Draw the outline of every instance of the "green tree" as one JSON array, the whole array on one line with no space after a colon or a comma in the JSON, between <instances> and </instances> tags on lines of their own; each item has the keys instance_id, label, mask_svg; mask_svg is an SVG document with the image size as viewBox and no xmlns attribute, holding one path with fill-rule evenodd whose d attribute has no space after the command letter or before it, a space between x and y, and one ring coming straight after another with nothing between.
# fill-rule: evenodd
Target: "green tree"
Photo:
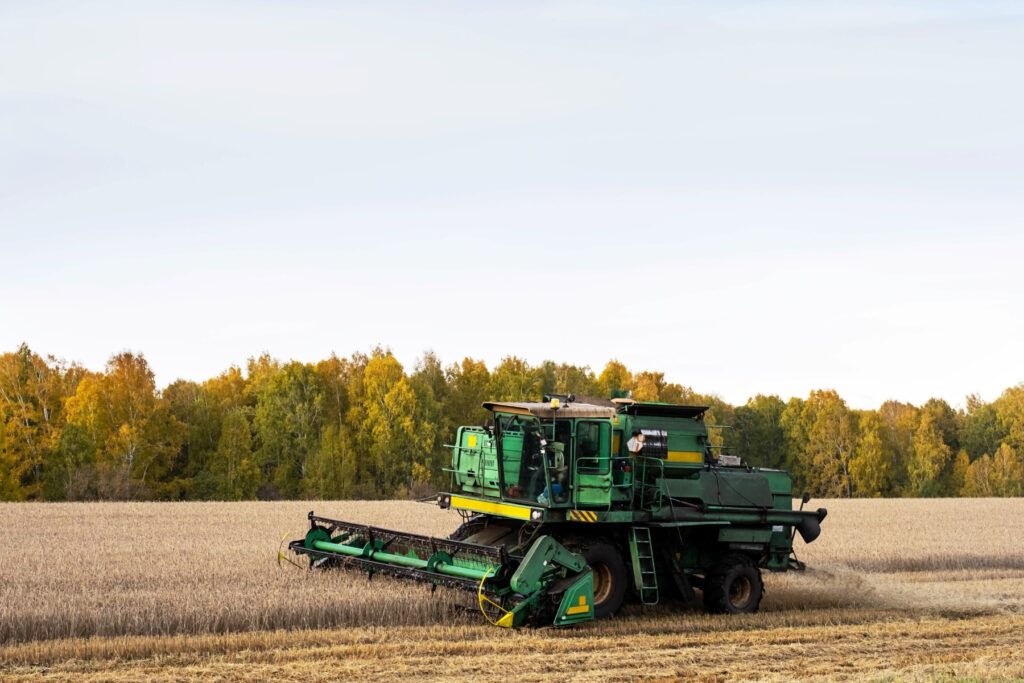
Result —
<instances>
[{"instance_id":1,"label":"green tree","mask_svg":"<svg viewBox=\"0 0 1024 683\"><path fill-rule=\"evenodd\" d=\"M308 460L319 447L323 416L324 389L321 376L310 366L292 360L260 380L254 415L254 423L258 437L257 459L264 477L269 479L269 485L260 493L265 497L295 497L300 493Z\"/></svg>"},{"instance_id":2,"label":"green tree","mask_svg":"<svg viewBox=\"0 0 1024 683\"><path fill-rule=\"evenodd\" d=\"M967 484L969 470L971 462L968 453L965 449L961 449L954 460L953 466L950 477L948 489L950 495L955 496L965 495L964 491Z\"/></svg>"},{"instance_id":3,"label":"green tree","mask_svg":"<svg viewBox=\"0 0 1024 683\"><path fill-rule=\"evenodd\" d=\"M94 479L99 448L97 440L103 436L86 421L68 420L61 426L52 458L46 475L47 489L47 498L51 500L74 500L84 496L84 490L90 487L89 482ZM80 395L84 398L90 385L95 386L95 378L89 375L79 385L73 397L67 401L67 406L73 406Z\"/></svg>"},{"instance_id":4,"label":"green tree","mask_svg":"<svg viewBox=\"0 0 1024 683\"><path fill-rule=\"evenodd\" d=\"M704 395L691 392L683 402L683 403L709 407L703 418L708 430L708 440L716 454L735 451L741 447L741 440L733 427L736 423L734 408L718 396L713 394ZM664 385L663 390L667 389L669 385ZM661 400L665 400L665 396L661 396Z\"/></svg>"},{"instance_id":5,"label":"green tree","mask_svg":"<svg viewBox=\"0 0 1024 683\"><path fill-rule=\"evenodd\" d=\"M641 401L660 401L661 393L665 385L664 373L647 371L643 371L633 376L633 381L631 389L631 396L634 400Z\"/></svg>"},{"instance_id":6,"label":"green tree","mask_svg":"<svg viewBox=\"0 0 1024 683\"><path fill-rule=\"evenodd\" d=\"M449 389L445 373L440 360L433 352L426 352L408 379L416 398L416 411L415 420L417 427L426 446L423 453L417 454L415 460L422 469L417 469L413 478L425 495L426 489L439 487L447 481L447 475L441 470L450 454L444 443L450 443L454 438L455 426L450 423L448 414L445 408L448 398Z\"/></svg>"},{"instance_id":7,"label":"green tree","mask_svg":"<svg viewBox=\"0 0 1024 683\"><path fill-rule=\"evenodd\" d=\"M531 370L536 377L538 395L528 400L540 400L542 396L546 394L559 393L557 389L557 376L556 378L557 365L554 361L548 360L543 360L540 365Z\"/></svg>"},{"instance_id":8,"label":"green tree","mask_svg":"<svg viewBox=\"0 0 1024 683\"><path fill-rule=\"evenodd\" d=\"M308 465L304 492L307 497L326 499L342 499L351 497L355 489L357 471L350 442L345 437L341 427L335 424L329 424L322 430L320 446L316 453L312 456Z\"/></svg>"},{"instance_id":9,"label":"green tree","mask_svg":"<svg viewBox=\"0 0 1024 683\"><path fill-rule=\"evenodd\" d=\"M782 414L786 405L777 395L758 395L748 400L746 404L735 409L735 424L738 442L737 448L747 461L758 466L774 468L787 468L789 464L786 459L785 438L782 422Z\"/></svg>"},{"instance_id":10,"label":"green tree","mask_svg":"<svg viewBox=\"0 0 1024 683\"><path fill-rule=\"evenodd\" d=\"M236 407L227 412L223 419L216 451L209 462L206 471L211 483L212 497L219 500L244 500L254 498L261 481L260 470L256 463L252 447L251 427L244 408Z\"/></svg>"},{"instance_id":11,"label":"green tree","mask_svg":"<svg viewBox=\"0 0 1024 683\"><path fill-rule=\"evenodd\" d=\"M245 403L249 408L255 408L261 395L265 390L265 385L281 371L281 363L265 353L256 358L251 357L247 360L244 385Z\"/></svg>"},{"instance_id":12,"label":"green tree","mask_svg":"<svg viewBox=\"0 0 1024 683\"><path fill-rule=\"evenodd\" d=\"M815 391L805 400L758 395L736 408L715 395L703 395L652 370L632 374L621 362L610 360L596 378L588 367L546 360L534 368L523 359L507 356L491 374L484 363L469 358L445 368L434 353L426 353L409 376L388 351L378 348L343 359L333 355L315 364L281 363L267 355L249 359L245 373L236 366L205 382L175 381L159 392L145 358L133 353L117 354L99 374L35 353L23 344L13 353L0 354L0 499L241 498L259 496L373 497L415 493L441 481L440 471L450 455L443 445L463 424L479 424L490 416L480 405L487 400L538 400L542 393L606 396L629 389L634 399L709 406L705 416L713 446L736 450L751 463L790 470L795 487L826 495L1024 495L1024 383L1010 388L989 404L972 394L960 413L940 399L931 399L920 407L888 400L876 411L851 411L835 391Z\"/></svg>"},{"instance_id":13,"label":"green tree","mask_svg":"<svg viewBox=\"0 0 1024 683\"><path fill-rule=\"evenodd\" d=\"M780 423L783 433L785 460L789 465L789 472L793 480L794 491L807 490L807 480L803 472L802 455L806 448L807 442L806 428L802 419L805 401L796 397L792 397L787 401L780 417Z\"/></svg>"},{"instance_id":14,"label":"green tree","mask_svg":"<svg viewBox=\"0 0 1024 683\"><path fill-rule=\"evenodd\" d=\"M953 454L960 450L959 436L961 425L961 417L949 405L944 399L931 398L919 409L922 414L928 413L932 416L934 423L941 433L944 442Z\"/></svg>"},{"instance_id":15,"label":"green tree","mask_svg":"<svg viewBox=\"0 0 1024 683\"><path fill-rule=\"evenodd\" d=\"M367 451L371 459L377 496L387 496L396 493L400 487L409 486L412 481L414 461L423 465L423 455L429 446L431 436L416 423L417 406L415 393L404 374L401 364L390 354L376 356L369 361L364 372L363 437L369 440Z\"/></svg>"},{"instance_id":16,"label":"green tree","mask_svg":"<svg viewBox=\"0 0 1024 683\"><path fill-rule=\"evenodd\" d=\"M914 436L913 445L913 454L908 467L909 485L908 491L911 495L924 497L939 496L947 492L945 477L952 460L952 451L945 441L937 420L931 412L922 412L919 424Z\"/></svg>"},{"instance_id":17,"label":"green tree","mask_svg":"<svg viewBox=\"0 0 1024 683\"><path fill-rule=\"evenodd\" d=\"M160 485L173 461L183 437L183 428L170 412L166 403L157 392L154 376L142 354L121 353L115 356L107 366L106 388L109 393L110 408L115 424L119 423L115 435L107 440L107 453L114 456L119 463L127 464L126 473L131 477L137 477L141 485L161 496Z\"/></svg>"},{"instance_id":18,"label":"green tree","mask_svg":"<svg viewBox=\"0 0 1024 683\"><path fill-rule=\"evenodd\" d=\"M812 469L818 479L818 489L830 496L853 495L849 472L849 462L853 455L856 441L855 422L845 403L834 390L812 392L805 406L805 418L808 422L808 452Z\"/></svg>"},{"instance_id":19,"label":"green tree","mask_svg":"<svg viewBox=\"0 0 1024 683\"><path fill-rule=\"evenodd\" d=\"M961 428L959 436L960 443L972 459L977 458L986 453L994 453L1001 442L1006 436L1006 432L1000 422L995 406L989 403L985 403L977 394L967 396L966 403L966 411L961 421Z\"/></svg>"},{"instance_id":20,"label":"green tree","mask_svg":"<svg viewBox=\"0 0 1024 683\"><path fill-rule=\"evenodd\" d=\"M609 398L618 392L630 390L633 385L633 378L627 367L617 360L613 359L607 363L597 379L596 385L601 397Z\"/></svg>"},{"instance_id":21,"label":"green tree","mask_svg":"<svg viewBox=\"0 0 1024 683\"><path fill-rule=\"evenodd\" d=\"M597 383L592 371L586 366L578 366L562 363L554 367L554 393L569 394L579 396L595 396L598 392Z\"/></svg>"},{"instance_id":22,"label":"green tree","mask_svg":"<svg viewBox=\"0 0 1024 683\"><path fill-rule=\"evenodd\" d=\"M1024 452L1024 382L1008 389L993 403L996 411L999 426L1005 435L1004 441L1017 452Z\"/></svg>"},{"instance_id":23,"label":"green tree","mask_svg":"<svg viewBox=\"0 0 1024 683\"><path fill-rule=\"evenodd\" d=\"M173 493L176 484L183 497L202 499L222 499L225 494L217 489L211 468L217 453L226 414L244 408L250 416L254 410L247 405L246 381L237 365L231 367L222 373L201 383L180 380L171 384L163 393L172 413L187 429L186 437L181 446L175 467L170 474L172 480L168 485Z\"/></svg>"},{"instance_id":24,"label":"green tree","mask_svg":"<svg viewBox=\"0 0 1024 683\"><path fill-rule=\"evenodd\" d=\"M19 468L18 455L16 451L9 443L6 435L7 427L5 421L0 421L0 500L8 501L21 499L24 494L21 485L21 472Z\"/></svg>"},{"instance_id":25,"label":"green tree","mask_svg":"<svg viewBox=\"0 0 1024 683\"><path fill-rule=\"evenodd\" d=\"M366 357L358 354L351 362L332 353L331 357L316 364L315 369L320 376L324 389L323 412L324 416L319 447L307 465L304 486L305 495L316 498L336 499L353 497L360 474L366 467L361 467L355 446L353 434L356 428L349 422L349 417L359 411L352 411L354 386L361 383L362 373L365 368Z\"/></svg>"},{"instance_id":26,"label":"green tree","mask_svg":"<svg viewBox=\"0 0 1024 683\"><path fill-rule=\"evenodd\" d=\"M167 495L163 484L183 441L185 429L171 413L166 403L157 393L153 374L143 356L125 352L111 357L104 374L85 376L67 402L67 427L71 433L62 442L77 449L71 456L81 464L69 482L70 498L126 499Z\"/></svg>"},{"instance_id":27,"label":"green tree","mask_svg":"<svg viewBox=\"0 0 1024 683\"><path fill-rule=\"evenodd\" d=\"M37 396L40 377L45 371L41 360L23 343L16 353L0 355L0 431L3 437L0 441L0 500L24 500L31 494L29 480L33 472L41 468L45 459L49 435L45 432L44 407L40 405Z\"/></svg>"},{"instance_id":28,"label":"green tree","mask_svg":"<svg viewBox=\"0 0 1024 683\"><path fill-rule=\"evenodd\" d=\"M856 444L856 434L854 420L844 401L832 390L816 390L803 402L791 402L783 412L782 422L787 432L787 440L795 449L795 461L804 482L815 494L823 496L848 496L852 494L849 466Z\"/></svg>"},{"instance_id":29,"label":"green tree","mask_svg":"<svg viewBox=\"0 0 1024 683\"><path fill-rule=\"evenodd\" d=\"M990 476L992 495L1003 497L1013 497L1022 495L1022 487L1024 487L1024 466L1019 455L1008 444L1002 443L992 458Z\"/></svg>"},{"instance_id":30,"label":"green tree","mask_svg":"<svg viewBox=\"0 0 1024 683\"><path fill-rule=\"evenodd\" d=\"M198 383L179 379L167 387L162 393L171 414L184 428L184 438L168 475L177 482L182 498L198 495L191 490L196 475L206 467L217 448L223 415L204 387ZM199 493L198 497L207 497Z\"/></svg>"},{"instance_id":31,"label":"green tree","mask_svg":"<svg viewBox=\"0 0 1024 683\"><path fill-rule=\"evenodd\" d=\"M983 456L971 462L968 468L963 489L963 495L973 497L989 497L993 495L991 477L992 462L988 454L984 454Z\"/></svg>"},{"instance_id":32,"label":"green tree","mask_svg":"<svg viewBox=\"0 0 1024 683\"><path fill-rule=\"evenodd\" d=\"M913 457L914 447L913 442L919 419L919 410L911 404L894 401L886 401L880 406L878 413L881 421L884 450L891 463L891 469L895 492L901 492L909 489L908 470L909 464Z\"/></svg>"},{"instance_id":33,"label":"green tree","mask_svg":"<svg viewBox=\"0 0 1024 683\"><path fill-rule=\"evenodd\" d=\"M73 396L69 397L66 404L67 420L60 430L59 445L60 460L63 471L63 489L68 500L84 500L110 497L99 489L99 475L102 470L111 468L103 459L104 445L108 436L114 429L113 418L104 408L108 401L103 390L104 377L98 373L83 378Z\"/></svg>"},{"instance_id":34,"label":"green tree","mask_svg":"<svg viewBox=\"0 0 1024 683\"><path fill-rule=\"evenodd\" d=\"M344 423L351 404L351 389L353 370L353 365L348 360L338 358L334 353L327 359L319 362L313 367L320 377L323 388L323 404L324 424L337 426L339 430Z\"/></svg>"},{"instance_id":35,"label":"green tree","mask_svg":"<svg viewBox=\"0 0 1024 683\"><path fill-rule=\"evenodd\" d=\"M659 394L660 400L664 402L680 405L691 405L700 403L699 395L690 388L676 383L670 383L666 382L660 389Z\"/></svg>"},{"instance_id":36,"label":"green tree","mask_svg":"<svg viewBox=\"0 0 1024 683\"><path fill-rule=\"evenodd\" d=\"M526 361L514 356L506 356L491 374L491 395L495 400L508 401L535 401L541 399L542 379L540 375L532 369Z\"/></svg>"},{"instance_id":37,"label":"green tree","mask_svg":"<svg viewBox=\"0 0 1024 683\"><path fill-rule=\"evenodd\" d=\"M226 411L245 406L247 402L247 393L248 383L242 371L238 366L233 365L218 375L203 382L202 387L209 395L212 401L222 409Z\"/></svg>"},{"instance_id":38,"label":"green tree","mask_svg":"<svg viewBox=\"0 0 1024 683\"><path fill-rule=\"evenodd\" d=\"M482 404L492 397L490 393L490 374L484 362L465 357L461 363L452 365L445 371L448 387L448 397L446 408L449 424L455 427L469 425L481 425L488 415L487 411L482 408Z\"/></svg>"},{"instance_id":39,"label":"green tree","mask_svg":"<svg viewBox=\"0 0 1024 683\"><path fill-rule=\"evenodd\" d=\"M877 497L889 494L893 488L891 459L886 455L881 434L882 429L880 417L874 411L866 411L859 417L859 435L854 454L850 462L850 474L855 494L859 496Z\"/></svg>"},{"instance_id":40,"label":"green tree","mask_svg":"<svg viewBox=\"0 0 1024 683\"><path fill-rule=\"evenodd\" d=\"M45 481L47 467L57 463L56 447L59 441L59 432L63 422L63 408L66 397L74 391L83 372L77 365L68 366L52 357L45 359L32 352L26 344L21 344L16 352L0 355L0 426L5 434L0 444L0 500L14 500L37 499L47 494L49 488Z\"/></svg>"}]
</instances>

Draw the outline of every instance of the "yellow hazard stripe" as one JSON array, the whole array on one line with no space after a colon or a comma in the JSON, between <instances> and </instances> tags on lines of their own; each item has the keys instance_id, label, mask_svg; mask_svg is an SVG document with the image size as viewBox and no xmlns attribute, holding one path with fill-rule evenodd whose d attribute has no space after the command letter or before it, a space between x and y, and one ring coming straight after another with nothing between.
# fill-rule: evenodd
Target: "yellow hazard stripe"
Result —
<instances>
[{"instance_id":1,"label":"yellow hazard stripe","mask_svg":"<svg viewBox=\"0 0 1024 683\"><path fill-rule=\"evenodd\" d=\"M457 496L452 496L450 502L451 508L456 508L520 519L529 520L531 515L532 508L502 503L485 501Z\"/></svg>"},{"instance_id":2,"label":"yellow hazard stripe","mask_svg":"<svg viewBox=\"0 0 1024 683\"><path fill-rule=\"evenodd\" d=\"M597 513L593 511L579 510L571 510L568 515L570 520L574 521L589 522L597 522L598 517Z\"/></svg>"},{"instance_id":3,"label":"yellow hazard stripe","mask_svg":"<svg viewBox=\"0 0 1024 683\"><path fill-rule=\"evenodd\" d=\"M669 451L667 454L667 460L671 462L681 462L704 463L704 453L697 451Z\"/></svg>"}]
</instances>

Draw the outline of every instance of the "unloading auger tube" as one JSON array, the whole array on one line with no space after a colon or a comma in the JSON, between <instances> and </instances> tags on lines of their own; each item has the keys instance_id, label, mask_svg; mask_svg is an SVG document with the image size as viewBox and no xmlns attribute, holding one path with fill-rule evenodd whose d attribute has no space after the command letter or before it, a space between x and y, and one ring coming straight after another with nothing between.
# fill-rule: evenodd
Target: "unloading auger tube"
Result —
<instances>
[{"instance_id":1,"label":"unloading auger tube","mask_svg":"<svg viewBox=\"0 0 1024 683\"><path fill-rule=\"evenodd\" d=\"M365 570L371 575L377 573L470 591L476 594L480 610L490 622L502 627L517 627L528 623L567 626L594 619L594 587L591 569L581 555L571 552L550 536L539 536L523 555L508 553L504 548L431 537L319 517L309 512L310 529L304 538L289 542L289 550L310 557L310 568L346 567Z\"/></svg>"}]
</instances>

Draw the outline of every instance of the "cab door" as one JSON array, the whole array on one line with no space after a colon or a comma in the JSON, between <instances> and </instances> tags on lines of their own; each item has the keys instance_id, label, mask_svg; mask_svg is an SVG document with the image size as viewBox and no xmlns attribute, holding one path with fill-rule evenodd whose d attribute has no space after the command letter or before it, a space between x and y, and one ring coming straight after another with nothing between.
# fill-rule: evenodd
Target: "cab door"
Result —
<instances>
[{"instance_id":1,"label":"cab door","mask_svg":"<svg viewBox=\"0 0 1024 683\"><path fill-rule=\"evenodd\" d=\"M607 421L591 420L579 420L576 426L574 442L575 449L573 462L574 470L574 503L579 507L610 506L611 478L610 458L611 452L611 426Z\"/></svg>"}]
</instances>

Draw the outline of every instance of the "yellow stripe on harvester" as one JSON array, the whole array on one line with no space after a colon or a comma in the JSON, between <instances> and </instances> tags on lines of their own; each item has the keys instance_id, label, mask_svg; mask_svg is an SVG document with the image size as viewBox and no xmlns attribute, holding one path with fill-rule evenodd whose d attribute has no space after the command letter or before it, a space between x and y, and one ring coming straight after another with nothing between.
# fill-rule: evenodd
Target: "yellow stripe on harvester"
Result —
<instances>
[{"instance_id":1,"label":"yellow stripe on harvester","mask_svg":"<svg viewBox=\"0 0 1024 683\"><path fill-rule=\"evenodd\" d=\"M450 502L451 508L457 508L521 519L528 520L530 519L532 508L502 503L485 501L457 496L452 496Z\"/></svg>"},{"instance_id":2,"label":"yellow stripe on harvester","mask_svg":"<svg viewBox=\"0 0 1024 683\"><path fill-rule=\"evenodd\" d=\"M704 453L697 451L669 451L667 455L667 460L671 462L681 462L704 463Z\"/></svg>"}]
</instances>

